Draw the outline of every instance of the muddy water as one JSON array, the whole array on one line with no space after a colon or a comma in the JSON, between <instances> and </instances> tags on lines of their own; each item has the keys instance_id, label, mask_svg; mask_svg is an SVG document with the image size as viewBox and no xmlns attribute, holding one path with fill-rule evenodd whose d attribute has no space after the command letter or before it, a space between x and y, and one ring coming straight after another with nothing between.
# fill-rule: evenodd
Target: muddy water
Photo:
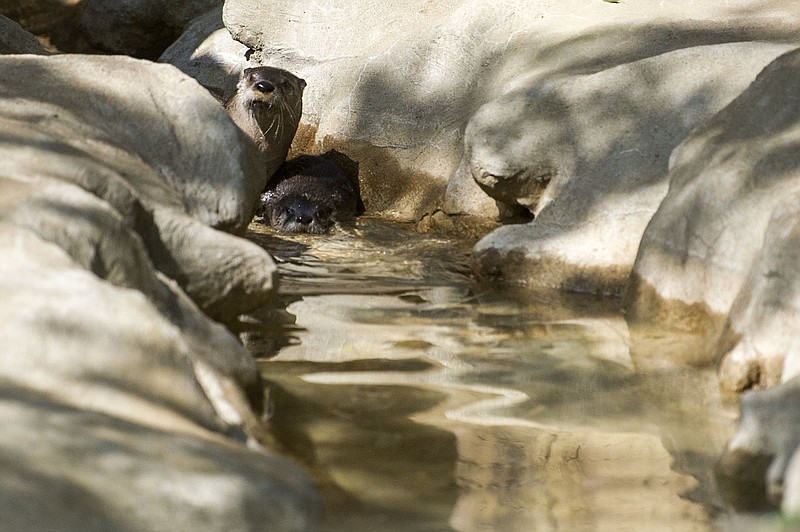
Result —
<instances>
[{"instance_id":1,"label":"muddy water","mask_svg":"<svg viewBox=\"0 0 800 532\"><path fill-rule=\"evenodd\" d=\"M243 336L248 347L258 355L274 401L273 427L282 445L311 471L325 500L325 531L717 530L727 519L711 471L733 429L734 408L720 398L712 370L658 364L662 354L691 349L698 340L651 331L631 333L616 301L544 291L503 290L475 283L469 272L469 243L421 234L377 220L362 219L357 228L323 237L284 237L254 227L249 237L272 252L279 262L286 312L270 316L272 330L256 328Z\"/></svg>"}]
</instances>

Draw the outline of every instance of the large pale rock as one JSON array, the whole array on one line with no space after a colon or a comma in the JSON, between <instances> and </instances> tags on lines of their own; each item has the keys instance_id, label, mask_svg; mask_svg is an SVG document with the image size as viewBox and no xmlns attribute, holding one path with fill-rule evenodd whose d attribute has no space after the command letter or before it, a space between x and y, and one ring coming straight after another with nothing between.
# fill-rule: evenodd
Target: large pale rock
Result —
<instances>
[{"instance_id":1,"label":"large pale rock","mask_svg":"<svg viewBox=\"0 0 800 532\"><path fill-rule=\"evenodd\" d=\"M314 508L318 506L317 498L297 466L277 457L252 452L236 445L148 428L100 413L73 408L54 399L50 394L30 392L2 382L0 389L0 420L5 428L0 438L0 463L3 473L0 483L0 526L3 530L28 531L56 530L70 532L121 530L186 530L205 531L234 530L297 531L314 530Z\"/></svg>"},{"instance_id":2,"label":"large pale rock","mask_svg":"<svg viewBox=\"0 0 800 532\"><path fill-rule=\"evenodd\" d=\"M177 318L173 322L161 315L157 305L145 296L162 299L163 310L168 312L166 294L158 294L160 288L141 244L110 209L94 197L73 186L56 184L37 194L22 195L19 187L4 179L3 190L13 189L18 194L4 194L4 211L12 201L24 202L26 213L22 216L4 214L0 223L0 243L6 251L0 274L0 291L3 295L1 339L5 346L2 379L39 391L57 390L56 395L79 407L112 413L150 426L168 426L173 418L186 417L195 424L219 431L228 430L205 395L195 375L193 357L199 364L211 355L210 350L190 351L189 342L204 340L241 354L233 339L217 330L210 334L211 322L191 330ZM67 229L45 230L59 222ZM110 279L108 283L98 282L98 274ZM185 420L171 429L190 426ZM180 310L164 313L178 318ZM35 228L30 219L36 219L41 226Z\"/></svg>"},{"instance_id":3,"label":"large pale rock","mask_svg":"<svg viewBox=\"0 0 800 532\"><path fill-rule=\"evenodd\" d=\"M785 356L792 348L799 306L795 293L798 280L797 251L798 244L797 203L800 196L800 152L797 148L799 136L797 125L800 121L800 102L793 83L800 73L800 50L786 54L768 66L745 92L711 120L699 127L673 152L670 190L644 234L636 262L630 294L630 317L703 328L715 339L727 317L727 326L717 341L717 352L726 356L722 365L722 385L738 390L757 384L770 385L780 381Z\"/></svg>"},{"instance_id":4,"label":"large pale rock","mask_svg":"<svg viewBox=\"0 0 800 532\"><path fill-rule=\"evenodd\" d=\"M26 183L3 180L0 249L4 250L0 268L0 342L4 345L0 375L4 392L0 414L10 428L0 438L8 474L0 488L3 528L85 530L84 518L102 528L114 522L117 528L152 529L173 521L175 513L200 530L218 530L220 522L244 520L259 529L257 518L269 516L274 530L306 530L314 520L314 493L304 476L293 466L267 453L246 451L224 440L220 435L259 437L260 422L246 395L261 391L252 357L225 328L208 320L175 286L158 281L137 234L126 229L124 220L104 202L73 185L45 181ZM53 486L60 486L58 501L47 513L33 510L53 498ZM131 506L143 508L153 496L164 511L130 512Z\"/></svg>"},{"instance_id":5,"label":"large pale rock","mask_svg":"<svg viewBox=\"0 0 800 532\"><path fill-rule=\"evenodd\" d=\"M256 147L231 122L221 105L195 82L168 65L158 65L132 59L88 56L8 56L0 58L0 117L0 146L6 175L31 179L44 175L74 183L111 203L140 234L155 265L178 282L203 309L220 319L228 319L271 300L276 268L268 255L258 246L207 227L242 233L252 217L266 178ZM53 87L68 87L75 89L53 91Z\"/></svg>"},{"instance_id":6,"label":"large pale rock","mask_svg":"<svg viewBox=\"0 0 800 532\"><path fill-rule=\"evenodd\" d=\"M232 95L245 63L245 57L248 47L234 40L224 25L222 19L222 7L220 6L197 18L188 25L185 31L159 58L160 62L172 64L195 79L220 99L226 100Z\"/></svg>"},{"instance_id":7,"label":"large pale rock","mask_svg":"<svg viewBox=\"0 0 800 532\"><path fill-rule=\"evenodd\" d=\"M546 83L536 79L479 110L467 127L465 158L471 175L490 196L506 206L522 206L537 216L530 224L502 227L483 240L475 247L475 262L479 275L541 286L618 295L625 289L643 231L668 189L667 166L669 154L695 125L714 114L745 88L763 66L789 47L748 42L685 48L589 74L581 74Z\"/></svg>"},{"instance_id":8,"label":"large pale rock","mask_svg":"<svg viewBox=\"0 0 800 532\"><path fill-rule=\"evenodd\" d=\"M736 41L780 41L797 37L792 25L800 20L800 9L786 1L784 10L765 10L757 0L738 0L731 4L682 0L667 7L633 2L612 3L575 0L533 3L515 0L488 3L475 0L388 2L336 0L312 5L300 0L276 3L265 0L227 0L222 16L233 37L255 50L252 60L287 68L309 81L305 95L304 118L297 140L297 148L309 152L336 148L358 161L366 210L410 219L443 207L447 212L496 216L499 211L471 179L469 166L462 165L465 126L481 106L523 86L532 87L567 76L592 73L683 48ZM640 133L661 138L657 131L665 115L658 110L641 119ZM626 159L631 168L643 162L636 152L622 153L626 149L640 148L648 139L639 139L635 146L620 147L610 154ZM699 86L673 72L664 82L680 81L672 93L690 102L690 93L679 94L681 85L690 90ZM719 96L702 88L690 109L712 107ZM659 87L659 72L637 85L625 85L646 92ZM509 129L498 137L527 138L526 130ZM609 116L613 132L623 127ZM646 104L646 97L634 93L631 98ZM710 76L723 71L712 64ZM692 76L701 69L689 66Z\"/></svg>"},{"instance_id":9,"label":"large pale rock","mask_svg":"<svg viewBox=\"0 0 800 532\"><path fill-rule=\"evenodd\" d=\"M720 371L722 385L735 390L741 390L755 385L772 386L800 374L800 347L796 330L800 320L800 209L800 181L796 178L795 190L775 205L763 237L763 243L755 248L756 255L728 315L726 326L722 333L717 351L725 354ZM800 169L800 152L796 152L798 169ZM787 193L791 184L787 183Z\"/></svg>"},{"instance_id":10,"label":"large pale rock","mask_svg":"<svg viewBox=\"0 0 800 532\"><path fill-rule=\"evenodd\" d=\"M172 67L123 58L6 56L0 58L0 246L0 382L0 416L11 428L0 435L5 477L0 483L0 528L17 530L160 529L180 521L197 530L244 529L309 530L317 508L313 488L297 468L260 447L270 443L264 420L264 388L254 360L231 333L200 310L231 319L243 309L261 305L272 297L274 264L259 247L210 227L243 230L266 178L259 170L257 150L241 135L217 101Z\"/></svg>"},{"instance_id":11,"label":"large pale rock","mask_svg":"<svg viewBox=\"0 0 800 532\"><path fill-rule=\"evenodd\" d=\"M222 0L203 0L197 1L183 0L88 0L84 8L83 17L83 25L91 41L96 45L110 52L148 58L156 58L180 35L186 25L193 19L222 4Z\"/></svg>"}]
</instances>

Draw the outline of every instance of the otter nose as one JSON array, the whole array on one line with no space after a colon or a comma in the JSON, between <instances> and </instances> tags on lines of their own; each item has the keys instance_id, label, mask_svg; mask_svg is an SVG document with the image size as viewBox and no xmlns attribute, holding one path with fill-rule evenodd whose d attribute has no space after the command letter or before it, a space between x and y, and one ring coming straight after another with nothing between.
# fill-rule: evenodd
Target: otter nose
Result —
<instances>
[{"instance_id":1,"label":"otter nose","mask_svg":"<svg viewBox=\"0 0 800 532\"><path fill-rule=\"evenodd\" d=\"M262 80L254 84L255 89L261 92L266 93L270 93L275 90L275 86L271 82Z\"/></svg>"}]
</instances>

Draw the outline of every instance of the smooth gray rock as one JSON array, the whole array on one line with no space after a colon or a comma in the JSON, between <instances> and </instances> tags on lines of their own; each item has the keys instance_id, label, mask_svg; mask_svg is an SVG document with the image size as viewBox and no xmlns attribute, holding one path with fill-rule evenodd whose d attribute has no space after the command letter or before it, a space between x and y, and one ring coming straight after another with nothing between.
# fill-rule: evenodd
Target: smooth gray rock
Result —
<instances>
[{"instance_id":1,"label":"smooth gray rock","mask_svg":"<svg viewBox=\"0 0 800 532\"><path fill-rule=\"evenodd\" d=\"M43 55L46 53L34 36L25 30L16 22L4 16L0 15L0 54L39 54Z\"/></svg>"},{"instance_id":2,"label":"smooth gray rock","mask_svg":"<svg viewBox=\"0 0 800 532\"><path fill-rule=\"evenodd\" d=\"M670 190L644 233L635 266L629 295L631 319L656 320L666 325L701 326L716 343L716 351L723 357L721 377L723 386L739 391L754 385L772 385L780 382L784 360L791 346L798 317L796 291L799 277L795 249L799 246L795 206L800 196L800 154L796 124L800 123L800 99L794 89L794 81L800 73L800 51L791 51L770 64L741 96L696 130L672 153Z\"/></svg>"},{"instance_id":3,"label":"smooth gray rock","mask_svg":"<svg viewBox=\"0 0 800 532\"><path fill-rule=\"evenodd\" d=\"M773 386L800 374L800 347L795 331L800 322L800 233L800 186L793 191L787 185L785 198L775 202L760 248L756 248L752 265L731 307L725 327L718 342L718 352L726 354L719 372L722 384L729 389L740 390L755 386ZM800 151L796 157L800 168ZM800 184L800 172L795 179Z\"/></svg>"},{"instance_id":4,"label":"smooth gray rock","mask_svg":"<svg viewBox=\"0 0 800 532\"><path fill-rule=\"evenodd\" d=\"M266 178L257 148L231 121L221 105L198 84L169 65L159 65L127 58L90 56L0 56L0 67L7 77L0 86L0 150L8 172L16 177L48 175L76 184L111 203L140 234L156 267L178 282L201 307L216 318L227 320L271 300L276 269L270 257L258 246L207 227L242 233L251 219ZM69 90L52 91L54 87L73 87Z\"/></svg>"},{"instance_id":5,"label":"smooth gray rock","mask_svg":"<svg viewBox=\"0 0 800 532\"><path fill-rule=\"evenodd\" d=\"M304 475L296 465L272 455L253 452L227 442L148 428L100 413L65 405L46 393L29 392L3 382L0 386L0 422L5 427L0 439L0 467L4 471L0 481L0 526L3 530L31 531L186 530L206 531L239 530L290 532L314 530L319 501Z\"/></svg>"},{"instance_id":6,"label":"smooth gray rock","mask_svg":"<svg viewBox=\"0 0 800 532\"><path fill-rule=\"evenodd\" d=\"M170 66L118 57L13 55L0 57L0 299L0 417L8 429L0 437L0 455L5 476L0 483L0 528L18 530L152 530L188 526L193 529L307 530L313 527L319 505L308 479L297 467L265 450L271 443L265 420L264 387L253 357L227 329L204 314L232 319L245 310L264 305L273 296L275 267L265 250L211 226L243 232L265 180L257 149L235 127L220 104L199 85Z\"/></svg>"},{"instance_id":7,"label":"smooth gray rock","mask_svg":"<svg viewBox=\"0 0 800 532\"><path fill-rule=\"evenodd\" d=\"M188 75L192 77L223 101L227 100L234 92L242 70L247 64L245 57L248 47L234 40L224 25L222 19L222 10L221 6L192 21L181 36L159 57L159 62L172 64Z\"/></svg>"},{"instance_id":8,"label":"smooth gray rock","mask_svg":"<svg viewBox=\"0 0 800 532\"><path fill-rule=\"evenodd\" d=\"M534 80L478 110L466 130L464 167L486 193L509 208L524 207L537 216L530 224L499 228L475 246L475 262L479 275L532 285L617 295L624 291L644 229L666 193L669 154L694 126L713 115L746 87L764 65L788 49L788 45L747 42L685 48L588 74L573 75L547 83Z\"/></svg>"},{"instance_id":9,"label":"smooth gray rock","mask_svg":"<svg viewBox=\"0 0 800 532\"><path fill-rule=\"evenodd\" d=\"M0 417L7 428L0 437L5 476L0 483L0 524L14 530L156 529L169 526L178 518L199 530L219 530L221 522L240 529L309 530L317 509L314 492L303 474L291 464L264 451L248 451L222 435L255 437L253 424L258 422L238 377L253 359L228 331L204 317L177 288L162 284L160 299L133 288L133 284L158 293L157 279L147 278L147 259L134 233L126 233L115 212L102 201L72 185L35 183L18 186L4 179L2 191L36 188L34 195L3 198L20 204L25 215L0 218L0 247L4 252L0 267L0 341L2 345ZM92 256L93 247L97 270L108 263L103 259L116 256L114 280L129 279L127 288L103 280L74 260ZM43 238L41 225L49 225L62 233ZM87 244L69 243L68 239L87 240ZM38 230L29 222L34 218L41 222ZM3 214L14 210L4 202Z\"/></svg>"}]
</instances>

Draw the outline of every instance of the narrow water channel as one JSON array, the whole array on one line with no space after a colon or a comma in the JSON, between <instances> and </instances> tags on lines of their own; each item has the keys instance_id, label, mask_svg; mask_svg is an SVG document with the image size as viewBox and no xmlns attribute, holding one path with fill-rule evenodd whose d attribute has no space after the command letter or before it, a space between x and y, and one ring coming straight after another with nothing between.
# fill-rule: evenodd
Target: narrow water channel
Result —
<instances>
[{"instance_id":1,"label":"narrow water channel","mask_svg":"<svg viewBox=\"0 0 800 532\"><path fill-rule=\"evenodd\" d=\"M281 297L287 309L272 316L273 330L253 330L243 335L247 347L258 356L274 405L273 428L284 449L313 474L325 501L324 531L348 531L717 530L725 515L714 483L712 469L734 428L735 408L720 398L713 370L654 363L698 339L651 332L633 339L617 300L546 291L478 285L470 275L470 242L417 233L405 227L365 217L356 228L324 236L281 236L253 224L248 238L268 249L281 265Z\"/></svg>"}]
</instances>

